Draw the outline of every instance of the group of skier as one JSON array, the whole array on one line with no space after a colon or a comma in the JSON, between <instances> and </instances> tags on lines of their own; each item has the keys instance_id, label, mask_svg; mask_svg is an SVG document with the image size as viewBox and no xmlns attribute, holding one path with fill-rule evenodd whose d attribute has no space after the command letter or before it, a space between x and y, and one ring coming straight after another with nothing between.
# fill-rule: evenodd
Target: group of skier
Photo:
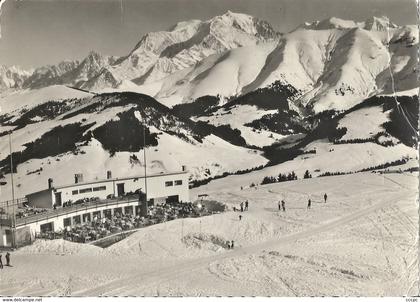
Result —
<instances>
[{"instance_id":1,"label":"group of skier","mask_svg":"<svg viewBox=\"0 0 420 302\"><path fill-rule=\"evenodd\" d=\"M285 206L285 202L286 201L282 200L278 202L278 210L281 211L285 212L286 210ZM311 208L312 202L310 198L309 197L307 204L307 209L309 210ZM328 197L326 193L324 195L324 203L328 202L327 201L327 199Z\"/></svg>"},{"instance_id":2,"label":"group of skier","mask_svg":"<svg viewBox=\"0 0 420 302\"><path fill-rule=\"evenodd\" d=\"M248 208L249 204L247 199L244 204L244 202L241 202L240 204L240 208L240 212L248 211ZM238 209L235 207L233 207L234 212L235 211L239 210L239 209Z\"/></svg>"},{"instance_id":3,"label":"group of skier","mask_svg":"<svg viewBox=\"0 0 420 302\"><path fill-rule=\"evenodd\" d=\"M231 241L227 241L227 248L229 249L233 249L234 247L234 242L232 239Z\"/></svg>"},{"instance_id":4,"label":"group of skier","mask_svg":"<svg viewBox=\"0 0 420 302\"><path fill-rule=\"evenodd\" d=\"M6 266L11 266L10 261L10 254L8 251L5 256L6 262ZM4 269L3 268L2 253L1 255L0 253L0 269Z\"/></svg>"}]
</instances>

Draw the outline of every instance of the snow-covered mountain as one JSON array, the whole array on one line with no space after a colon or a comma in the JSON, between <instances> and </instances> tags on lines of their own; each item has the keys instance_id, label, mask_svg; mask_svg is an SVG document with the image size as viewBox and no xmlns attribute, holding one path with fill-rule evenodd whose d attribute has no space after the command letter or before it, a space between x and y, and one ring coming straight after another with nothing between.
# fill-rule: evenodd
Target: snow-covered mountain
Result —
<instances>
[{"instance_id":1,"label":"snow-covered mountain","mask_svg":"<svg viewBox=\"0 0 420 302\"><path fill-rule=\"evenodd\" d=\"M13 89L17 89L21 88L24 81L32 74L33 70L25 70L17 66L5 67L7 66L1 65L0 66L0 91L4 90Z\"/></svg>"},{"instance_id":2,"label":"snow-covered mountain","mask_svg":"<svg viewBox=\"0 0 420 302\"><path fill-rule=\"evenodd\" d=\"M120 58L105 56L92 52L82 61L63 62L57 65L38 68L23 80L17 81L14 86L26 88L39 88L51 85L66 85L96 92L129 91L144 93L153 96L161 102L169 106L191 101L206 95L220 95L225 99L238 96L270 85L277 81L301 91L301 96L295 100L296 105L317 112L330 109L348 109L370 96L380 93L409 90L418 86L416 71L417 62L418 28L414 26L398 26L385 17L371 17L361 23L334 17L301 25L288 34L280 35L266 22L248 15L229 12L206 21L193 20L180 22L167 31L154 32L144 35L129 54Z\"/></svg>"},{"instance_id":3,"label":"snow-covered mountain","mask_svg":"<svg viewBox=\"0 0 420 302\"><path fill-rule=\"evenodd\" d=\"M370 96L380 93L388 93L392 90L403 91L418 87L417 70L418 29L414 26L398 27L386 19L373 18L359 23L333 18L318 22L316 26L304 26L282 36L279 41L272 41L230 50L224 53L210 56L191 67L179 71L161 80L138 87L123 83L119 88L142 92L155 96L158 100L170 106L179 103L191 101L205 95L220 95L226 98L242 95L256 89L266 87L277 81L291 85L302 92L301 96L295 100L296 105L318 112L330 109L344 110L350 108ZM384 24L390 28L386 31L382 30Z\"/></svg>"},{"instance_id":4,"label":"snow-covered mountain","mask_svg":"<svg viewBox=\"0 0 420 302\"><path fill-rule=\"evenodd\" d=\"M32 89L46 87L52 85L65 85L83 88L86 82L93 79L98 76L99 73L115 61L114 57L103 56L98 53L91 51L85 59L80 62L78 61L64 61L56 65L37 68L29 78L23 83L22 88L27 89Z\"/></svg>"},{"instance_id":5,"label":"snow-covered mountain","mask_svg":"<svg viewBox=\"0 0 420 302\"><path fill-rule=\"evenodd\" d=\"M304 24L287 34L276 33L268 23L243 14L229 12L206 21L193 20L179 23L167 31L146 34L128 55L118 58L92 52L82 61L68 61L27 72L14 68L0 70L3 90L0 97L0 178L9 171L7 131L13 131L13 148L16 154L18 189L22 195L43 186L51 175L59 182L70 182L72 174L82 172L89 178L99 177L104 168L112 170L116 176L142 173L142 137L145 132L150 172L169 171L187 165L196 184L230 173L243 173L258 169L257 175L296 172L300 178L307 169L315 176L354 172L393 166L412 169L416 159L418 103L417 57L418 45L418 28L414 26L397 26L384 17L358 22L333 18ZM69 171L63 175L57 171Z\"/></svg>"},{"instance_id":6,"label":"snow-covered mountain","mask_svg":"<svg viewBox=\"0 0 420 302\"><path fill-rule=\"evenodd\" d=\"M248 15L235 13L229 11L223 15L218 16L206 21L193 20L184 22L180 22L167 31L154 32L145 34L129 54L120 58L105 56L92 52L81 62L62 62L56 65L37 68L33 73L20 87L27 88L41 88L50 85L63 84L85 89L97 91L107 88L115 88L124 81L130 80L137 84L147 83L162 79L176 71L192 66L210 55L221 53L231 49L249 45L254 45L260 42L275 39L280 35L268 23Z\"/></svg>"}]
</instances>

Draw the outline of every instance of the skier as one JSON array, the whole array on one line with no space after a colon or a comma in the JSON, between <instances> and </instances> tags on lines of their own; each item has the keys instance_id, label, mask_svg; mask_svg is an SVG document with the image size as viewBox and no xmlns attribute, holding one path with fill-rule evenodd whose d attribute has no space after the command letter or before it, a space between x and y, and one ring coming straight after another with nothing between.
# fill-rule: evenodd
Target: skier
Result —
<instances>
[{"instance_id":1,"label":"skier","mask_svg":"<svg viewBox=\"0 0 420 302\"><path fill-rule=\"evenodd\" d=\"M281 211L281 205L283 201L278 201L278 210Z\"/></svg>"},{"instance_id":2,"label":"skier","mask_svg":"<svg viewBox=\"0 0 420 302\"><path fill-rule=\"evenodd\" d=\"M241 212L243 212L244 206L243 202L240 203L240 208Z\"/></svg>"},{"instance_id":3,"label":"skier","mask_svg":"<svg viewBox=\"0 0 420 302\"><path fill-rule=\"evenodd\" d=\"M311 199L308 199L308 202L307 209L310 209L311 207Z\"/></svg>"},{"instance_id":4,"label":"skier","mask_svg":"<svg viewBox=\"0 0 420 302\"><path fill-rule=\"evenodd\" d=\"M0 269L3 269L2 256L2 254L0 254Z\"/></svg>"},{"instance_id":5,"label":"skier","mask_svg":"<svg viewBox=\"0 0 420 302\"><path fill-rule=\"evenodd\" d=\"M327 201L327 195L325 192L324 197L324 203L328 202Z\"/></svg>"},{"instance_id":6,"label":"skier","mask_svg":"<svg viewBox=\"0 0 420 302\"><path fill-rule=\"evenodd\" d=\"M239 215L239 221L241 221L242 217L242 215Z\"/></svg>"},{"instance_id":7,"label":"skier","mask_svg":"<svg viewBox=\"0 0 420 302\"><path fill-rule=\"evenodd\" d=\"M283 212L285 212L286 211L285 206L285 202L283 199L281 203Z\"/></svg>"},{"instance_id":8,"label":"skier","mask_svg":"<svg viewBox=\"0 0 420 302\"><path fill-rule=\"evenodd\" d=\"M234 241L232 239L231 244L231 249L235 248L234 247Z\"/></svg>"},{"instance_id":9,"label":"skier","mask_svg":"<svg viewBox=\"0 0 420 302\"><path fill-rule=\"evenodd\" d=\"M249 210L248 209L248 204L249 206L248 201L247 199L245 202L245 211Z\"/></svg>"},{"instance_id":10,"label":"skier","mask_svg":"<svg viewBox=\"0 0 420 302\"><path fill-rule=\"evenodd\" d=\"M5 257L6 259L6 266L11 266L10 263L10 254L11 253L7 252Z\"/></svg>"}]
</instances>

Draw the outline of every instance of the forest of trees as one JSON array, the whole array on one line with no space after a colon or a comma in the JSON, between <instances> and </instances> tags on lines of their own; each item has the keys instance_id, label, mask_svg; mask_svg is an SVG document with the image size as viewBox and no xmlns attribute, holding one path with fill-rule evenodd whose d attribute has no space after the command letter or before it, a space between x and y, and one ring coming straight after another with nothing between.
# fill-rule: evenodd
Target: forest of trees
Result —
<instances>
[{"instance_id":1,"label":"forest of trees","mask_svg":"<svg viewBox=\"0 0 420 302\"><path fill-rule=\"evenodd\" d=\"M261 183L261 185L272 183L288 181L295 180L299 179L297 177L297 176L293 170L292 172L291 172L287 174L286 173L284 174L281 173L277 176L279 177L268 176L264 177L264 178Z\"/></svg>"}]
</instances>

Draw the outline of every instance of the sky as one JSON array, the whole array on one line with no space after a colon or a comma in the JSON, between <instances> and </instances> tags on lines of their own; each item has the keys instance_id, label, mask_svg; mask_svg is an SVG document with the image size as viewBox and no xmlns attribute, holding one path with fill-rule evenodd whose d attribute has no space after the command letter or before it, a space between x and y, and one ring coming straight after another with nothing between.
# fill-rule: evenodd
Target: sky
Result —
<instances>
[{"instance_id":1,"label":"sky","mask_svg":"<svg viewBox=\"0 0 420 302\"><path fill-rule=\"evenodd\" d=\"M120 56L128 54L146 32L166 30L179 21L194 19L206 20L230 10L234 12L246 13L267 21L278 31L288 32L304 22L324 19L333 16L358 21L362 21L369 17L386 15L395 23L401 25L417 23L416 5L415 0L7 0L1 8L0 23L1 28L0 49L0 65L17 65L25 68L36 67L48 64L55 64L63 60L81 59L93 50L105 55L113 55Z\"/></svg>"}]
</instances>

